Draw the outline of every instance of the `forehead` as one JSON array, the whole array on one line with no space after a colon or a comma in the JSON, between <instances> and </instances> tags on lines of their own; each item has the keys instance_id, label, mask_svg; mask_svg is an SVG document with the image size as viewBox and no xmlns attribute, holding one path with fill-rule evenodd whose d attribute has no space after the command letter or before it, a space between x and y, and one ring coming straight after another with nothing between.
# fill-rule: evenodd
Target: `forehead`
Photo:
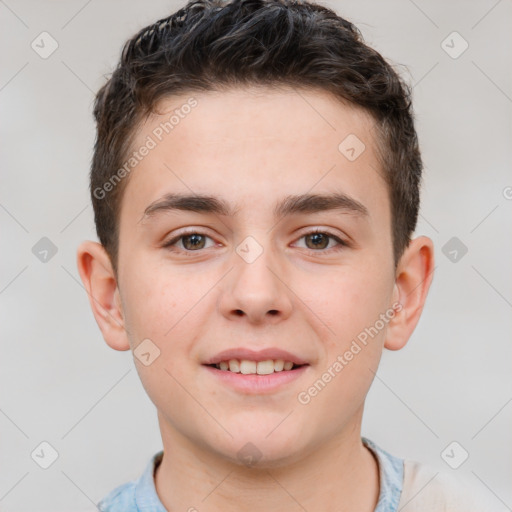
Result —
<instances>
[{"instance_id":1,"label":"forehead","mask_svg":"<svg viewBox=\"0 0 512 512\"><path fill-rule=\"evenodd\" d=\"M139 129L131 149L138 153L145 146L151 147L132 169L121 207L140 217L151 203L168 193L207 194L223 198L243 214L243 209L266 204L275 212L275 199L293 194L318 193L336 190L370 206L387 196L386 185L380 175L374 137L373 118L362 109L345 104L324 91L285 88L281 89L252 87L219 92L201 92L169 97L159 103L156 110Z\"/></svg>"}]
</instances>

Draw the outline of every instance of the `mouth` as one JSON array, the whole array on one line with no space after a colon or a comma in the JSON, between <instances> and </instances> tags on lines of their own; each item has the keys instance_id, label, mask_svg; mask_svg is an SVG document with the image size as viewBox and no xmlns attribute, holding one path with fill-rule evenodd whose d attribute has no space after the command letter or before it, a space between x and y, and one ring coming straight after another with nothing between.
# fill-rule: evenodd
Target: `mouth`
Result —
<instances>
[{"instance_id":1,"label":"mouth","mask_svg":"<svg viewBox=\"0 0 512 512\"><path fill-rule=\"evenodd\" d=\"M274 393L281 390L290 389L288 386L305 374L310 366L307 361L289 352L276 348L269 348L257 351L241 348L222 351L208 360L204 361L202 365L217 382L243 395L257 395Z\"/></svg>"},{"instance_id":2,"label":"mouth","mask_svg":"<svg viewBox=\"0 0 512 512\"><path fill-rule=\"evenodd\" d=\"M246 375L270 375L275 373L293 371L299 368L308 365L306 364L297 364L291 361L280 359L273 360L273 359L262 360L258 361L246 359L231 359L227 360L224 360L217 363L207 364L206 366L225 372L236 373Z\"/></svg>"}]
</instances>

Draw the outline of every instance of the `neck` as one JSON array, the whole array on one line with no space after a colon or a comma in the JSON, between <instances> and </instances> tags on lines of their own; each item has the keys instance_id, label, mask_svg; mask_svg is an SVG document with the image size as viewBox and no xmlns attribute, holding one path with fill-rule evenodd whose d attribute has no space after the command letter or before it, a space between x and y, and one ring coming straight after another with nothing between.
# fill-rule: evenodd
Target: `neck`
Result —
<instances>
[{"instance_id":1,"label":"neck","mask_svg":"<svg viewBox=\"0 0 512 512\"><path fill-rule=\"evenodd\" d=\"M378 464L370 450L362 444L360 436L360 418L356 425L312 448L310 452L291 464L261 468L240 466L214 452L202 449L171 428L159 415L160 426L164 445L164 456L156 472L155 479L156 490L160 500L168 511L180 510L210 512L250 511L257 512L316 510L346 512L357 510L363 512L374 512L379 494L379 473Z\"/></svg>"}]
</instances>

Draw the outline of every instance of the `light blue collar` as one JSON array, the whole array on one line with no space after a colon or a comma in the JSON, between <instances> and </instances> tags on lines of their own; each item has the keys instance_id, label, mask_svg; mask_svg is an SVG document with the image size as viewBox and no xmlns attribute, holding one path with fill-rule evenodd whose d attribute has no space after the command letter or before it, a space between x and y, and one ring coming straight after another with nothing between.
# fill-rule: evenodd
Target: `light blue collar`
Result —
<instances>
[{"instance_id":1,"label":"light blue collar","mask_svg":"<svg viewBox=\"0 0 512 512\"><path fill-rule=\"evenodd\" d=\"M402 489L404 473L404 463L403 459L398 458L381 449L369 439L362 437L362 441L377 457L379 467L380 487L379 499L374 512L395 512L397 511Z\"/></svg>"}]
</instances>

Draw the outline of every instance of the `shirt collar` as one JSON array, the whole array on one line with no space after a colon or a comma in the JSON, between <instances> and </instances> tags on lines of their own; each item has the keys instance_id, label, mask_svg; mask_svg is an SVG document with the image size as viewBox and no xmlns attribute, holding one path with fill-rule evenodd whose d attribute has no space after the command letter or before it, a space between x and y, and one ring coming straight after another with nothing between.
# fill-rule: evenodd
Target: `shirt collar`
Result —
<instances>
[{"instance_id":1,"label":"shirt collar","mask_svg":"<svg viewBox=\"0 0 512 512\"><path fill-rule=\"evenodd\" d=\"M148 463L135 488L135 501L138 512L167 512L159 498L156 491L154 477L155 471L162 459L164 451L162 450L153 456Z\"/></svg>"},{"instance_id":2,"label":"shirt collar","mask_svg":"<svg viewBox=\"0 0 512 512\"><path fill-rule=\"evenodd\" d=\"M379 447L369 439L362 437L362 441L377 458L379 469L379 480L380 490L378 502L374 512L396 512L397 510L402 490L404 471L403 459L394 456Z\"/></svg>"},{"instance_id":3,"label":"shirt collar","mask_svg":"<svg viewBox=\"0 0 512 512\"><path fill-rule=\"evenodd\" d=\"M374 512L396 512L399 502L402 490L403 478L403 459L398 458L381 449L369 439L362 437L362 441L375 456L378 462L379 470L379 481L380 489L378 502ZM156 491L154 477L155 471L162 459L163 455L163 450L154 455L148 463L135 488L135 501L139 512L167 512L160 501Z\"/></svg>"}]
</instances>

